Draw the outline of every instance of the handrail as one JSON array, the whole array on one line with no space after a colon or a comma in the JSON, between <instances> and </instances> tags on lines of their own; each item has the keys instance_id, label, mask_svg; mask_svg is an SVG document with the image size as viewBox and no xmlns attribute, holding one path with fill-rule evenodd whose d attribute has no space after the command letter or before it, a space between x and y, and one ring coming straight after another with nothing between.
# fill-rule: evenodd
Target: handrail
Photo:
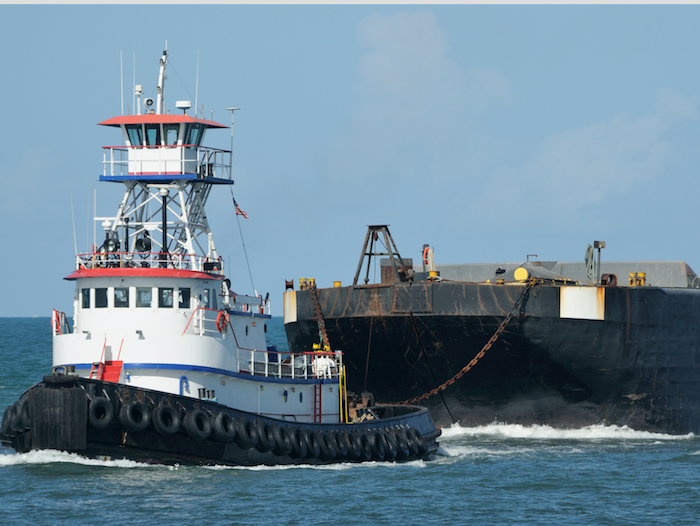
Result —
<instances>
[{"instance_id":1,"label":"handrail","mask_svg":"<svg viewBox=\"0 0 700 526\"><path fill-rule=\"evenodd\" d=\"M103 176L171 175L176 174L195 174L199 177L204 178L208 177L231 178L230 150L188 144L186 145L156 145L120 146L103 146ZM159 152L154 158L138 153L144 151L154 150Z\"/></svg>"},{"instance_id":2,"label":"handrail","mask_svg":"<svg viewBox=\"0 0 700 526\"><path fill-rule=\"evenodd\" d=\"M213 260L209 257L201 255L192 255L185 253L157 252L105 252L95 251L76 255L76 269L89 268L127 267L146 268L158 268L165 264L167 268L175 268L181 270L202 270L204 263L219 263L222 267L214 272L219 273L223 272L223 260Z\"/></svg>"}]
</instances>

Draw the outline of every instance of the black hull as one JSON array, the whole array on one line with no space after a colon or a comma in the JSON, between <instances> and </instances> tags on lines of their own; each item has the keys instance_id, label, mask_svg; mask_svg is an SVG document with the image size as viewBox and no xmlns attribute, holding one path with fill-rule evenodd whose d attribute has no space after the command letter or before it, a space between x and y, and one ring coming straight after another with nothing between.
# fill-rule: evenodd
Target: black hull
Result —
<instances>
[{"instance_id":1,"label":"black hull","mask_svg":"<svg viewBox=\"0 0 700 526\"><path fill-rule=\"evenodd\" d=\"M522 305L500 337L475 367L443 392L419 403L426 405L439 426L456 420L467 425L501 422L527 424L540 423L570 427L602 422L628 425L633 428L679 434L700 432L700 297L700 290L680 289L605 287L605 320L567 319L560 316L560 286L538 285L528 292ZM526 286L522 285L417 282L417 283L319 289L317 293L331 346L343 351L348 371L348 389L354 391L370 390L382 402L397 402L420 396L453 377L473 358L495 332ZM318 340L318 329L310 291L296 291L296 321L285 324L291 352L307 349Z\"/></svg>"},{"instance_id":2,"label":"black hull","mask_svg":"<svg viewBox=\"0 0 700 526\"><path fill-rule=\"evenodd\" d=\"M63 375L49 376L23 394L20 400L6 410L0 435L3 444L21 453L39 449L63 450L98 459L127 459L154 464L255 466L260 465L323 464L338 462L370 460L408 460L430 457L438 448L436 440L441 431L434 426L426 408L415 407L374 406L381 419L358 424L307 424L276 420L232 409L217 403L112 383ZM252 438L256 430L243 441L240 433L220 439L213 432L205 438L193 436L183 422L176 431L165 433L155 425L154 416L149 417L149 425L143 430L129 430L121 409L131 403L141 403L152 416L157 407L167 405L183 416L198 410L203 411L211 423L219 413L227 413L237 424L250 425L261 432L265 429L278 433L280 428L299 430L301 437L313 434L320 440L354 433L356 437L367 435L372 443L372 456L353 455L352 451L342 454L336 443L321 443L322 448L314 453L311 444L307 442L309 453L300 459L293 451L286 451L282 439L277 444L274 437L268 435L267 444ZM419 432L422 444L415 442L408 456L400 451L394 457L386 443L384 456L377 451L383 449L375 443L376 431L395 438L399 434L411 434L410 428ZM94 420L98 398L112 407L112 417L96 426Z\"/></svg>"}]
</instances>

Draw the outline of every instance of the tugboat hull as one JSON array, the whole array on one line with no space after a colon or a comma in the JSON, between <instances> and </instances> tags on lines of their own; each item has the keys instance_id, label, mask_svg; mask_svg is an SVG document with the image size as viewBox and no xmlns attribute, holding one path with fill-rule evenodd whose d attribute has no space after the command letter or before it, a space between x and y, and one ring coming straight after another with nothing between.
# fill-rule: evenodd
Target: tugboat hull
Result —
<instances>
[{"instance_id":1,"label":"tugboat hull","mask_svg":"<svg viewBox=\"0 0 700 526\"><path fill-rule=\"evenodd\" d=\"M413 406L376 406L372 409L383 418L356 424L305 424L279 420L232 409L218 403L69 375L53 374L31 388L4 413L0 440L20 453L41 449L63 450L98 459L127 459L156 464L253 466L258 465L319 464L373 460L409 460L430 457L437 449L436 439L441 433L433 424L426 409ZM396 444L405 445L397 451Z\"/></svg>"}]
</instances>

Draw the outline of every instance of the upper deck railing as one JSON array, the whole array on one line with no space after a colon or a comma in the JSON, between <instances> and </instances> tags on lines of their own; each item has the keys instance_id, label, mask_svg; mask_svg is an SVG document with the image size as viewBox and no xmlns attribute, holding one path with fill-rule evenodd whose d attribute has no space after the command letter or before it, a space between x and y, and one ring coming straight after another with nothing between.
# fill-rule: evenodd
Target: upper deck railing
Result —
<instances>
[{"instance_id":1,"label":"upper deck railing","mask_svg":"<svg viewBox=\"0 0 700 526\"><path fill-rule=\"evenodd\" d=\"M223 270L223 260L213 260L205 256L192 255L180 253L132 252L113 252L100 251L76 255L76 269L115 268L165 268L169 269L203 271L220 274Z\"/></svg>"},{"instance_id":2,"label":"upper deck railing","mask_svg":"<svg viewBox=\"0 0 700 526\"><path fill-rule=\"evenodd\" d=\"M195 175L199 178L212 177L227 179L231 179L230 151L194 145L154 146L143 145L126 147L122 146L103 146L103 176L125 176L136 177L140 175L146 175L150 176L159 175L188 174Z\"/></svg>"}]
</instances>

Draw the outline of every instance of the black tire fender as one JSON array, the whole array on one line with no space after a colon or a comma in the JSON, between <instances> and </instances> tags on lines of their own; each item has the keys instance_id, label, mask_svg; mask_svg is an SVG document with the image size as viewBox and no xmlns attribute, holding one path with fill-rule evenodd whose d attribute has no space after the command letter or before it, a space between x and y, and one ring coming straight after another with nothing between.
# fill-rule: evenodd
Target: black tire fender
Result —
<instances>
[{"instance_id":1,"label":"black tire fender","mask_svg":"<svg viewBox=\"0 0 700 526\"><path fill-rule=\"evenodd\" d=\"M361 448L361 453L360 460L371 460L373 452L373 447L372 442L370 437L370 433L364 432L359 435L360 444Z\"/></svg>"},{"instance_id":2,"label":"black tire fender","mask_svg":"<svg viewBox=\"0 0 700 526\"><path fill-rule=\"evenodd\" d=\"M329 432L320 432L316 433L319 440L320 452L319 458L322 460L327 462L335 460L337 455L337 448L334 436Z\"/></svg>"},{"instance_id":3,"label":"black tire fender","mask_svg":"<svg viewBox=\"0 0 700 526\"><path fill-rule=\"evenodd\" d=\"M405 432L403 433L398 429L393 430L393 437L396 442L397 446L397 460L401 461L407 459L411 454L408 447L407 441L405 436Z\"/></svg>"},{"instance_id":4,"label":"black tire fender","mask_svg":"<svg viewBox=\"0 0 700 526\"><path fill-rule=\"evenodd\" d=\"M232 441L236 435L236 424L232 416L225 412L219 412L212 422L212 434L215 441L222 443L227 443Z\"/></svg>"},{"instance_id":5,"label":"black tire fender","mask_svg":"<svg viewBox=\"0 0 700 526\"><path fill-rule=\"evenodd\" d=\"M426 441L422 434L414 428L409 428L407 431L407 435L413 445L413 447L416 451L416 455L420 457L424 456L427 453L428 449Z\"/></svg>"},{"instance_id":6,"label":"black tire fender","mask_svg":"<svg viewBox=\"0 0 700 526\"><path fill-rule=\"evenodd\" d=\"M236 423L236 434L235 441L238 446L243 449L249 449L255 447L258 442L258 435L256 426L254 422L245 418L240 418Z\"/></svg>"},{"instance_id":7,"label":"black tire fender","mask_svg":"<svg viewBox=\"0 0 700 526\"><path fill-rule=\"evenodd\" d=\"M337 430L328 432L334 437L336 447L337 455L337 460L344 460L348 458L349 452L349 447L347 441L346 434Z\"/></svg>"},{"instance_id":8,"label":"black tire fender","mask_svg":"<svg viewBox=\"0 0 700 526\"><path fill-rule=\"evenodd\" d=\"M140 432L145 430L148 426L150 422L150 415L144 403L134 400L122 407L119 413L119 419L122 424L128 431L135 432Z\"/></svg>"},{"instance_id":9,"label":"black tire fender","mask_svg":"<svg viewBox=\"0 0 700 526\"><path fill-rule=\"evenodd\" d=\"M385 459L386 455L386 446L383 433L380 431L376 430L369 433L369 434L373 435L374 441L372 448L372 458L376 460L381 461Z\"/></svg>"},{"instance_id":10,"label":"black tire fender","mask_svg":"<svg viewBox=\"0 0 700 526\"><path fill-rule=\"evenodd\" d=\"M293 445L291 436L289 431L286 427L276 426L272 426L276 444L274 449L274 453L279 456L285 456L290 454L293 449Z\"/></svg>"},{"instance_id":11,"label":"black tire fender","mask_svg":"<svg viewBox=\"0 0 700 526\"><path fill-rule=\"evenodd\" d=\"M348 453L347 458L350 460L358 460L363 459L363 454L361 437L357 434L353 432L348 433L344 433L344 437L347 443L348 447Z\"/></svg>"},{"instance_id":12,"label":"black tire fender","mask_svg":"<svg viewBox=\"0 0 700 526\"><path fill-rule=\"evenodd\" d=\"M181 419L178 411L169 404L163 404L154 409L152 416L153 426L157 432L163 435L171 435L175 433L180 429Z\"/></svg>"},{"instance_id":13,"label":"black tire fender","mask_svg":"<svg viewBox=\"0 0 700 526\"><path fill-rule=\"evenodd\" d=\"M386 451L385 460L392 461L396 460L397 456L397 444L392 432L384 428L384 430L380 431L386 446Z\"/></svg>"},{"instance_id":14,"label":"black tire fender","mask_svg":"<svg viewBox=\"0 0 700 526\"><path fill-rule=\"evenodd\" d=\"M195 410L188 412L183 419L183 426L189 437L198 442L204 441L211 435L212 429L211 422L208 414L204 411L200 409L195 409Z\"/></svg>"},{"instance_id":15,"label":"black tire fender","mask_svg":"<svg viewBox=\"0 0 700 526\"><path fill-rule=\"evenodd\" d=\"M276 444L274 433L272 427L268 422L258 421L256 425L258 436L258 440L257 449L262 452L274 451Z\"/></svg>"},{"instance_id":16,"label":"black tire fender","mask_svg":"<svg viewBox=\"0 0 700 526\"><path fill-rule=\"evenodd\" d=\"M292 458L296 459L301 458L305 458L308 453L308 442L306 437L300 428L296 427L291 427L289 430L292 446L292 450L289 455Z\"/></svg>"},{"instance_id":17,"label":"black tire fender","mask_svg":"<svg viewBox=\"0 0 700 526\"><path fill-rule=\"evenodd\" d=\"M308 447L306 458L318 458L321 453L321 448L319 436L307 429L304 429L302 433L303 433L306 439Z\"/></svg>"},{"instance_id":18,"label":"black tire fender","mask_svg":"<svg viewBox=\"0 0 700 526\"><path fill-rule=\"evenodd\" d=\"M100 396L91 399L88 410L88 418L90 425L96 429L101 430L106 428L112 423L114 416L114 408L111 402L107 398Z\"/></svg>"}]
</instances>

